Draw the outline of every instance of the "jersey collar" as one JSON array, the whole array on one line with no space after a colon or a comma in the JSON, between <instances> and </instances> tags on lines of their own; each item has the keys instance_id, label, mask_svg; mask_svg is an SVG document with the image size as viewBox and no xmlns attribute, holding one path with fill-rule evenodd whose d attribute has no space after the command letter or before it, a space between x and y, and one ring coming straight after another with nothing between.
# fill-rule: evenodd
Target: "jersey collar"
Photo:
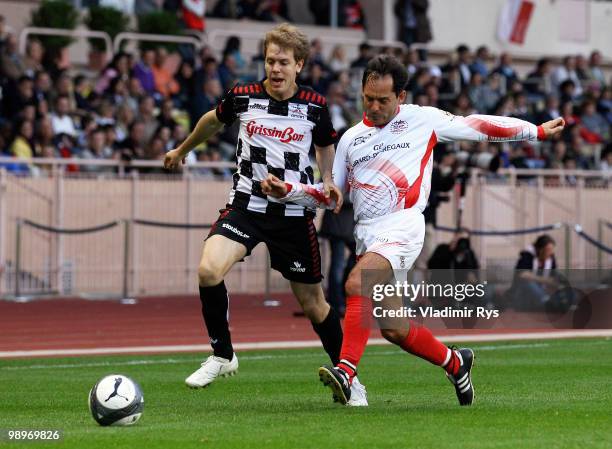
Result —
<instances>
[{"instance_id":1,"label":"jersey collar","mask_svg":"<svg viewBox=\"0 0 612 449\"><path fill-rule=\"evenodd\" d=\"M374 123L368 119L365 112L363 112L363 122L366 126L371 127L375 127L379 129L381 129L385 127L389 123L395 119L400 110L400 106L398 105L395 116L386 124L381 126L374 125Z\"/></svg>"}]
</instances>

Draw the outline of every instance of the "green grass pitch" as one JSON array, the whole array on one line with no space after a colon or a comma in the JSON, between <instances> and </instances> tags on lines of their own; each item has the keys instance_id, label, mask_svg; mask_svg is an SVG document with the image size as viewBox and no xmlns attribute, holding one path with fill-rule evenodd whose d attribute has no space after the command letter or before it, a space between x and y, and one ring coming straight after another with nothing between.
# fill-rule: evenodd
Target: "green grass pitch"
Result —
<instances>
[{"instance_id":1,"label":"green grass pitch","mask_svg":"<svg viewBox=\"0 0 612 449\"><path fill-rule=\"evenodd\" d=\"M390 346L369 347L360 366L360 379L367 386L370 404L369 408L347 408L332 403L330 392L318 382L317 367L326 360L322 351L316 349L239 353L240 371L236 377L221 379L206 389L191 390L184 386L183 379L197 367L200 359L194 355L126 356L0 361L0 429L51 429L62 429L62 442L12 443L0 440L0 447L123 448L383 448L612 448L612 339L565 340L486 343L470 345L476 352L476 365L473 371L477 402L470 408L459 407L452 387L440 369ZM140 382L144 392L145 410L142 418L135 426L126 428L100 427L92 420L87 407L88 390L99 378L110 373L123 373Z\"/></svg>"}]
</instances>

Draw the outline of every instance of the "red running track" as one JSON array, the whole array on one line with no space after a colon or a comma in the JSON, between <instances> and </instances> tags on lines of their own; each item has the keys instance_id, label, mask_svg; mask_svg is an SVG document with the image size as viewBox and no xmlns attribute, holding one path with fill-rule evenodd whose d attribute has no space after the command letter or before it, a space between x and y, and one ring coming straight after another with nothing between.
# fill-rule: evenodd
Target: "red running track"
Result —
<instances>
[{"instance_id":1,"label":"red running track","mask_svg":"<svg viewBox=\"0 0 612 449\"><path fill-rule=\"evenodd\" d=\"M115 300L50 299L21 303L0 301L0 351L58 350L69 349L183 345L204 345L208 343L201 316L199 299L195 297L175 296L142 298L135 304L127 305ZM318 339L307 318L294 316L300 309L292 295L275 295L281 304L276 307L265 307L261 295L233 295L230 304L230 324L234 343L305 341ZM429 320L426 324L434 329L436 335L455 335L493 333L515 333L520 326L498 326L494 329L448 329L441 320ZM527 326L522 326L523 331L548 331L556 329L543 317L530 315ZM504 311L504 322L518 324L527 315ZM380 338L379 332L373 328L371 337Z\"/></svg>"}]
</instances>

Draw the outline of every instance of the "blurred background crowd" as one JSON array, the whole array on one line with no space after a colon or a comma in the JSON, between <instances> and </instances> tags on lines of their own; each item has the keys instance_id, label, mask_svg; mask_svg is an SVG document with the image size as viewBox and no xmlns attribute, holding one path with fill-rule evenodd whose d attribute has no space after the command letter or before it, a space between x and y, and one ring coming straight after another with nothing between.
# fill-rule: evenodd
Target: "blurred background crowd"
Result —
<instances>
[{"instance_id":1,"label":"blurred background crowd","mask_svg":"<svg viewBox=\"0 0 612 449\"><path fill-rule=\"evenodd\" d=\"M241 39L236 36L229 37L221 53L206 46L197 51L185 47L145 46L138 51L116 53L113 59L98 70L75 66L54 52L50 52L37 37L29 37L24 54L19 51L17 37L0 15L0 150L4 155L26 160L34 158L133 159L159 160L184 139L201 115L215 107L221 96L237 82L257 80L262 76L263 54L248 58L241 50ZM341 133L361 119L360 76L369 58L381 52L394 54L403 61L409 74L408 101L423 106L434 106L462 116L477 113L517 117L537 124L561 115L568 125L561 138L542 144L462 144L449 152L490 153L499 156L502 167L588 169L612 172L612 79L607 79L602 68L602 53L596 49L589 54L570 54L561 59L541 57L526 76L519 76L510 53L492 54L485 44L474 49L460 44L445 63L432 64L425 47L412 45L431 40L428 20L418 1L396 1L396 10L402 47L374 48L365 42L359 46L358 58L348 59L346 46L338 45L325 52L320 38L312 39L308 63L300 80L327 97L334 126ZM241 0L237 1L218 1L212 11L212 16L267 21L291 21L283 0ZM232 161L238 130L234 125L192 154L189 161ZM164 1L162 7L173 13L182 27L203 31L206 17L195 15L184 0ZM367 19L358 1L346 1L337 20L340 26L367 29ZM317 24L328 23L329 2L309 1L309 7ZM159 7L158 2L135 1L135 14ZM71 171L105 171L113 168L96 165L68 166ZM34 170L31 165L3 163L8 170L27 173ZM232 176L228 169L216 169L205 173L220 177ZM448 149L437 152L438 162L449 153Z\"/></svg>"}]
</instances>

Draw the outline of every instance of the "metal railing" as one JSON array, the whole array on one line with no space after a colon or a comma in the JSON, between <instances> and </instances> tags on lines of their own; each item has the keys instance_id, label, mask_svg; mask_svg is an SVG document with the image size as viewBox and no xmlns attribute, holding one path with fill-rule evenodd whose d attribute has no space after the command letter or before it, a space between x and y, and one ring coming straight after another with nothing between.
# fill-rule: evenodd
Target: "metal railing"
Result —
<instances>
[{"instance_id":1,"label":"metal railing","mask_svg":"<svg viewBox=\"0 0 612 449\"><path fill-rule=\"evenodd\" d=\"M19 36L19 52L25 55L28 36L33 35L63 36L75 38L97 38L104 41L106 50L105 50L108 60L112 59L113 55L113 48L111 39L107 32L96 31L85 29L76 29L74 30L42 27L25 27L21 32Z\"/></svg>"},{"instance_id":2,"label":"metal railing","mask_svg":"<svg viewBox=\"0 0 612 449\"><path fill-rule=\"evenodd\" d=\"M113 44L114 52L118 52L121 48L122 41L156 42L184 44L189 44L194 46L196 50L200 50L202 48L203 44L202 40L193 36L165 35L152 34L129 32L123 32L114 37Z\"/></svg>"}]
</instances>

